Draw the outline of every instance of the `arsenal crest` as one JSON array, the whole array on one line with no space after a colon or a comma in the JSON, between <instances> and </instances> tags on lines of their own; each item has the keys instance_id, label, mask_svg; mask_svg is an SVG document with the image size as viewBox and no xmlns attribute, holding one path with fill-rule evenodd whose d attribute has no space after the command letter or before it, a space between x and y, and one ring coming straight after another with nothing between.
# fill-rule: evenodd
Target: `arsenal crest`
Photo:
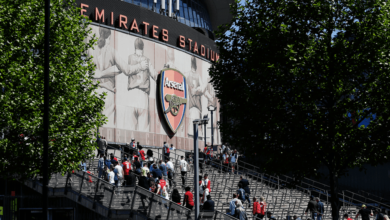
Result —
<instances>
[{"instance_id":1,"label":"arsenal crest","mask_svg":"<svg viewBox=\"0 0 390 220\"><path fill-rule=\"evenodd\" d=\"M172 132L176 133L179 128L184 120L187 102L187 88L186 79L184 75L177 70L173 69L162 69L159 84L159 94L164 117Z\"/></svg>"}]
</instances>

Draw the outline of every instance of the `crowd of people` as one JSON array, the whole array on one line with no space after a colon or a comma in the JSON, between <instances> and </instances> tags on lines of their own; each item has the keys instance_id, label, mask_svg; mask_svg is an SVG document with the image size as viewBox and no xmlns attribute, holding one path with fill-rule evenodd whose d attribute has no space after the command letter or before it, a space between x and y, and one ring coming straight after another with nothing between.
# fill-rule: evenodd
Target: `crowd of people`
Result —
<instances>
[{"instance_id":1,"label":"crowd of people","mask_svg":"<svg viewBox=\"0 0 390 220\"><path fill-rule=\"evenodd\" d=\"M310 200L308 203L305 213L305 215L309 215L307 214L310 213L310 218L308 219L317 220L322 220L324 213L324 205L320 200L318 197L310 196ZM389 220L388 216L381 213L380 209L368 209L366 205L363 204L361 208L358 212L355 217L355 220L357 220L359 216L361 216L363 220L370 220L370 216L375 216L375 220ZM343 219L348 220L353 220L348 214L344 214ZM296 216L294 216L294 220L300 220L300 218Z\"/></svg>"},{"instance_id":2,"label":"crowd of people","mask_svg":"<svg viewBox=\"0 0 390 220\"><path fill-rule=\"evenodd\" d=\"M135 187L138 179L138 185L144 189L160 196L177 204L192 210L194 206L194 192L190 186L186 186L187 173L194 161L194 154L189 154L181 157L177 165L181 175L181 186L185 191L183 197L179 192L180 183L174 182L175 172L175 167L170 158L170 153L175 150L173 143L169 146L165 141L162 148L163 155L162 160L155 161L152 150L148 149L146 153L141 145L133 139L131 143L128 143L128 149L123 152L127 157L122 158L123 163L119 164L118 159L113 154L107 155L107 142L103 136L98 140L98 154L100 157L98 164L98 177L103 179L118 187L123 186ZM263 197L258 198L252 197L253 201L251 201L251 194L249 181L240 176L240 180L237 187L237 190L229 204L229 208L226 214L230 215L241 220L247 220L248 217L244 206L247 200L247 208L252 208L252 212L254 219L264 219L265 215L268 219L276 219L272 212L266 211L267 203ZM220 160L224 165L224 170L234 173L237 168L237 164L239 157L237 150L231 150L223 144L220 148L219 154L214 154L214 149L210 146L206 145L203 150L199 149L199 173L202 174L204 164L216 159ZM201 210L206 211L214 211L214 202L211 196L211 183L207 173L203 175L199 175L199 194ZM312 220L322 220L324 213L324 204L317 198L311 196L305 213ZM368 210L364 204L362 208L355 218L356 220L360 214L363 220L370 220L369 216L377 215L375 220L389 220L387 216L382 214L377 210ZM87 172L91 173L87 168L86 163L81 163L82 169ZM344 220L353 220L345 213ZM293 220L302 220L298 216L294 215Z\"/></svg>"},{"instance_id":3,"label":"crowd of people","mask_svg":"<svg viewBox=\"0 0 390 220\"><path fill-rule=\"evenodd\" d=\"M194 158L193 154L188 155L188 157L181 156L178 164L182 179L181 187L185 189L184 197L181 196L178 189L178 184L174 181L175 173L175 168L173 164L170 160L170 155L171 151L175 150L174 145L169 146L165 141L163 145L163 160L155 161L151 148L145 153L142 146L133 138L124 151L124 155L133 155L129 157L122 158L123 163L119 164L118 159L113 154L107 155L107 143L103 137L98 140L98 154L100 157L98 164L98 177L103 179L118 187L123 186L135 187L137 178L139 186L164 198L186 207L192 210L194 206L194 193L190 186L186 186L187 173L189 170L189 165L193 164ZM214 149L210 146L206 145L203 150L199 149L199 161L200 173L203 173L203 164L216 159L223 160L224 164L232 168L233 173L238 160L238 153L236 150L232 151L227 147L221 145L220 154L214 155ZM249 208L252 206L250 196L249 181L245 179L241 176L237 191L234 195L234 199L229 214L240 219L246 219L246 213L243 204L248 200ZM214 202L211 197L211 182L207 174L199 175L199 195L202 211L214 211ZM261 197L259 202L256 198L253 198L253 214L262 219L265 215L265 201ZM171 195L169 195L170 187L173 187Z\"/></svg>"}]
</instances>

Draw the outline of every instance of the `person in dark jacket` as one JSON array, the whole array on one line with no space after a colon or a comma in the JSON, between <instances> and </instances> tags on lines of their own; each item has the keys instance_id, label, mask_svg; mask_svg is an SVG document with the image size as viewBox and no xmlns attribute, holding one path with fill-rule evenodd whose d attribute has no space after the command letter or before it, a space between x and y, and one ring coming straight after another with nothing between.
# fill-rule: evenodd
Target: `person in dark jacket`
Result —
<instances>
[{"instance_id":1,"label":"person in dark jacket","mask_svg":"<svg viewBox=\"0 0 390 220\"><path fill-rule=\"evenodd\" d=\"M267 218L270 220L276 220L276 218L274 217L272 212L267 211L266 214Z\"/></svg>"},{"instance_id":2,"label":"person in dark jacket","mask_svg":"<svg viewBox=\"0 0 390 220\"><path fill-rule=\"evenodd\" d=\"M251 206L250 194L249 181L247 180L242 178L244 177L240 176L240 180L239 184L241 184L246 194L245 199L248 200L249 204L249 209ZM244 201L245 203L245 200Z\"/></svg>"},{"instance_id":3,"label":"person in dark jacket","mask_svg":"<svg viewBox=\"0 0 390 220\"><path fill-rule=\"evenodd\" d=\"M181 205L181 196L177 189L173 189L172 195L171 196L171 200L176 203L176 204Z\"/></svg>"},{"instance_id":4,"label":"person in dark jacket","mask_svg":"<svg viewBox=\"0 0 390 220\"><path fill-rule=\"evenodd\" d=\"M208 201L204 202L203 207L203 211L210 211L214 212L214 208L215 204L214 201L211 200L211 196L209 195L207 196L207 200Z\"/></svg>"},{"instance_id":5,"label":"person in dark jacket","mask_svg":"<svg viewBox=\"0 0 390 220\"><path fill-rule=\"evenodd\" d=\"M380 211L380 209L375 209L373 212L374 216L375 214L376 216L375 220L384 220L384 216Z\"/></svg>"},{"instance_id":6,"label":"person in dark jacket","mask_svg":"<svg viewBox=\"0 0 390 220\"><path fill-rule=\"evenodd\" d=\"M150 184L149 186L150 173L148 173L146 177L144 176L142 176L140 177L138 185L146 190L149 190Z\"/></svg>"},{"instance_id":7,"label":"person in dark jacket","mask_svg":"<svg viewBox=\"0 0 390 220\"><path fill-rule=\"evenodd\" d=\"M165 163L161 160L159 162L159 168L162 173L164 181L165 180L169 179L167 178L168 174L167 168Z\"/></svg>"},{"instance_id":8,"label":"person in dark jacket","mask_svg":"<svg viewBox=\"0 0 390 220\"><path fill-rule=\"evenodd\" d=\"M131 187L135 187L136 185L136 177L133 172L129 172L129 177L130 183L127 183L127 186Z\"/></svg>"},{"instance_id":9,"label":"person in dark jacket","mask_svg":"<svg viewBox=\"0 0 390 220\"><path fill-rule=\"evenodd\" d=\"M161 177L162 179L162 173L160 169L158 169L156 164L153 165L153 169L152 173L153 177L157 183L158 178Z\"/></svg>"},{"instance_id":10,"label":"person in dark jacket","mask_svg":"<svg viewBox=\"0 0 390 220\"><path fill-rule=\"evenodd\" d=\"M148 191L149 191L150 184L149 186L149 184L150 174L149 172L145 178L145 176L141 176L139 179L138 185L142 188ZM141 192L140 196L141 198L141 202L142 204L144 209L146 209L145 201L147 198L147 196L142 194ZM132 173L131 171L130 173ZM134 174L133 175L134 177ZM135 177L134 178L135 180Z\"/></svg>"},{"instance_id":11,"label":"person in dark jacket","mask_svg":"<svg viewBox=\"0 0 390 220\"><path fill-rule=\"evenodd\" d=\"M318 206L316 201L314 200L314 196L310 196L310 200L309 202L306 210L305 212L306 216L309 210L311 214L311 219L314 220L316 219L318 210Z\"/></svg>"},{"instance_id":12,"label":"person in dark jacket","mask_svg":"<svg viewBox=\"0 0 390 220\"><path fill-rule=\"evenodd\" d=\"M148 167L150 167L153 163L153 151L150 149L148 149L146 153L148 162Z\"/></svg>"},{"instance_id":13,"label":"person in dark jacket","mask_svg":"<svg viewBox=\"0 0 390 220\"><path fill-rule=\"evenodd\" d=\"M203 173L203 165L205 157L205 155L201 150L200 148L199 150L199 154L198 152L199 159L199 163L200 173ZM194 156L195 158L195 153Z\"/></svg>"},{"instance_id":14,"label":"person in dark jacket","mask_svg":"<svg viewBox=\"0 0 390 220\"><path fill-rule=\"evenodd\" d=\"M318 210L317 216L317 220L321 220L324 213L324 205L317 196L316 200L317 202L317 212Z\"/></svg>"}]
</instances>

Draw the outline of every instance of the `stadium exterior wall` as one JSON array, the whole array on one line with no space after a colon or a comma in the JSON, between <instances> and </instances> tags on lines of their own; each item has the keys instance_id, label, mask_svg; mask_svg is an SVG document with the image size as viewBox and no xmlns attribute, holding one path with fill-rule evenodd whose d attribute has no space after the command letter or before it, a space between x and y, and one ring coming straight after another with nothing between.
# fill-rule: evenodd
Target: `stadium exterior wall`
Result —
<instances>
[{"instance_id":1,"label":"stadium exterior wall","mask_svg":"<svg viewBox=\"0 0 390 220\"><path fill-rule=\"evenodd\" d=\"M93 61L96 65L95 82L100 82L97 92L107 94L103 113L108 117L108 122L99 131L100 135L105 136L108 141L123 143L130 143L132 137L142 145L161 146L165 141L179 149L193 150L193 120L201 118L208 113L207 107L212 106L218 109L214 116L214 144L220 144L220 134L217 128L217 121L220 121L219 110L219 104L210 81L208 70L218 58L215 42L206 36L195 30L170 18L138 6L119 1L87 0L81 0L77 3L81 13L93 20L92 32L98 39L98 45L87 53L93 57ZM188 89L188 99L184 119L176 133L172 132L164 119L157 87L158 77L161 71L167 68L172 68L177 70L185 76ZM200 146L204 146L204 126L201 126L199 134ZM211 122L209 122L207 132L207 143L211 143ZM147 68L139 67L147 62Z\"/></svg>"}]
</instances>

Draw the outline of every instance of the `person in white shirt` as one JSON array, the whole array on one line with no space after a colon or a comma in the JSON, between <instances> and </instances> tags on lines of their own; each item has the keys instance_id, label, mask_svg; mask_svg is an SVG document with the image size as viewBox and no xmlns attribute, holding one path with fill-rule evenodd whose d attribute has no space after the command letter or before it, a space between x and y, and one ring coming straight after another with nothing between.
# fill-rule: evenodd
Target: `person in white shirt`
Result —
<instances>
[{"instance_id":1,"label":"person in white shirt","mask_svg":"<svg viewBox=\"0 0 390 220\"><path fill-rule=\"evenodd\" d=\"M199 181L200 179L199 186L199 198L202 200L200 200L202 203L203 192L204 194L204 186L203 188L204 185L202 180L202 176L200 174L199 176Z\"/></svg>"},{"instance_id":2,"label":"person in white shirt","mask_svg":"<svg viewBox=\"0 0 390 220\"><path fill-rule=\"evenodd\" d=\"M182 179L182 184L184 188L185 185L185 175L186 177L188 163L184 160L184 156L181 156L181 159L179 164L180 164L181 175Z\"/></svg>"},{"instance_id":3,"label":"person in white shirt","mask_svg":"<svg viewBox=\"0 0 390 220\"><path fill-rule=\"evenodd\" d=\"M114 169L114 171L115 169L117 174L118 180L118 186L121 186L123 181L124 176L124 172L122 167L117 163Z\"/></svg>"},{"instance_id":4,"label":"person in white shirt","mask_svg":"<svg viewBox=\"0 0 390 220\"><path fill-rule=\"evenodd\" d=\"M110 172L108 173L108 177L109 183L112 183L110 184L115 185L115 179L114 181L115 176L114 169L111 165Z\"/></svg>"},{"instance_id":5,"label":"person in white shirt","mask_svg":"<svg viewBox=\"0 0 390 220\"><path fill-rule=\"evenodd\" d=\"M173 144L171 144L170 151L170 152L174 153L174 149L175 151L176 149Z\"/></svg>"},{"instance_id":6,"label":"person in white shirt","mask_svg":"<svg viewBox=\"0 0 390 220\"><path fill-rule=\"evenodd\" d=\"M166 165L168 173L168 178L170 187L171 186L173 186L172 183L174 178L174 174L175 172L173 163L169 160L171 159L169 157L166 161Z\"/></svg>"},{"instance_id":7,"label":"person in white shirt","mask_svg":"<svg viewBox=\"0 0 390 220\"><path fill-rule=\"evenodd\" d=\"M202 195L201 199L201 203L203 203L207 201L207 196L210 195L209 189L202 183L203 194Z\"/></svg>"}]
</instances>

